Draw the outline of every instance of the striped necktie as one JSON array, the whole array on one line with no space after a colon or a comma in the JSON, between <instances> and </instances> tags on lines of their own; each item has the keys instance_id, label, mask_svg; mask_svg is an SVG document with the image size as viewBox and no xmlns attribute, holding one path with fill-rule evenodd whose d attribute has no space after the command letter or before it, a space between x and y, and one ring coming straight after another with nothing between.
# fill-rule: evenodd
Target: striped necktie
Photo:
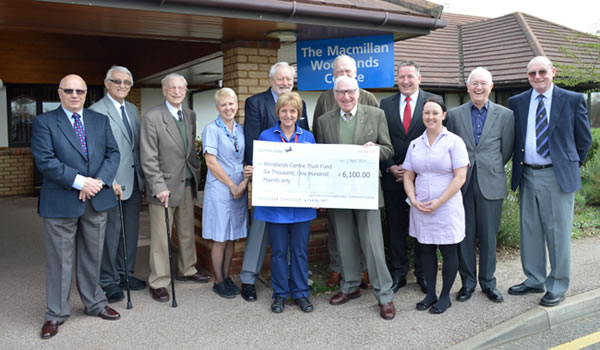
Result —
<instances>
[{"instance_id":1,"label":"striped necktie","mask_svg":"<svg viewBox=\"0 0 600 350\"><path fill-rule=\"evenodd\" d=\"M545 158L549 155L549 134L548 127L549 125L546 111L544 101L544 95L539 94L537 98L538 98L539 102L536 111L536 117L535 121L536 127L536 149L538 154Z\"/></svg>"}]
</instances>

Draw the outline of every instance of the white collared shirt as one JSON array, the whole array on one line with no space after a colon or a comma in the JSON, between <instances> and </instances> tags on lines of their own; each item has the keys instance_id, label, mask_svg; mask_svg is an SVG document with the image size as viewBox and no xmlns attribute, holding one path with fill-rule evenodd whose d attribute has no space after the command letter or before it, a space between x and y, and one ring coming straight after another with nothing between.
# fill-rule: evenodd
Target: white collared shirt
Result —
<instances>
[{"instance_id":1,"label":"white collared shirt","mask_svg":"<svg viewBox=\"0 0 600 350\"><path fill-rule=\"evenodd\" d=\"M527 121L527 130L525 140L525 144L524 163L535 165L546 165L552 163L551 154L544 158L540 155L537 152L535 120L537 107L539 103L538 97L540 94L534 89L533 89L530 100ZM544 97L544 103L548 120L550 124L550 118L552 99L552 95L554 87L554 83L548 90L543 93Z\"/></svg>"},{"instance_id":2,"label":"white collared shirt","mask_svg":"<svg viewBox=\"0 0 600 350\"><path fill-rule=\"evenodd\" d=\"M418 98L419 93L419 89L417 89L416 92L409 96L411 99L409 103L411 108L411 122L413 118L416 105L416 102ZM404 111L406 104L406 98L407 96L401 93L400 96L400 102L399 111L400 117L402 122L404 122L403 117L404 119Z\"/></svg>"},{"instance_id":3,"label":"white collared shirt","mask_svg":"<svg viewBox=\"0 0 600 350\"><path fill-rule=\"evenodd\" d=\"M349 112L351 113L350 120L352 120L356 114L358 106L358 104L353 107L353 109ZM344 112L340 107L340 115L343 121L345 122L346 120L344 114L348 112Z\"/></svg>"},{"instance_id":4,"label":"white collared shirt","mask_svg":"<svg viewBox=\"0 0 600 350\"><path fill-rule=\"evenodd\" d=\"M176 120L180 120L179 119L178 111L181 111L183 115L183 112L181 108L179 109L173 106L167 101L165 101L167 107L169 111Z\"/></svg>"},{"instance_id":5,"label":"white collared shirt","mask_svg":"<svg viewBox=\"0 0 600 350\"><path fill-rule=\"evenodd\" d=\"M115 107L120 116L121 114L121 108L122 106L125 107L125 116L127 119L130 125L131 125L131 122L128 115L126 111L126 107L124 101L122 104L120 103L110 96L110 94L107 94L107 96L111 102L112 102Z\"/></svg>"}]
</instances>

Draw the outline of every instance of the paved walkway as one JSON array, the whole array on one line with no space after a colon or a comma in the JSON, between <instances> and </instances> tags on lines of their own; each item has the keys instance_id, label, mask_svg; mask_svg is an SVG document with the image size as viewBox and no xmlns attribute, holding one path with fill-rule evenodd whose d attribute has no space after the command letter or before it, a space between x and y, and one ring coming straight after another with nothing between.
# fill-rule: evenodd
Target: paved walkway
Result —
<instances>
[{"instance_id":1,"label":"paved walkway","mask_svg":"<svg viewBox=\"0 0 600 350\"><path fill-rule=\"evenodd\" d=\"M0 349L229 349L319 349L358 348L391 349L409 349L478 348L534 330L555 325L563 320L597 310L600 306L600 270L599 266L600 239L594 237L572 242L572 282L565 301L559 307L548 309L537 305L541 294L516 297L507 294L508 287L524 280L518 256L506 258L498 263L497 274L498 286L506 300L500 304L491 303L480 290L466 303L453 302L453 306L441 316L415 310L415 305L423 296L413 281L397 293L394 300L398 313L393 321L384 321L379 317L377 303L372 293L363 291L362 297L336 308L328 304L330 294L314 297L315 312L304 314L290 302L283 313L276 315L270 312L270 290L264 286L258 286L258 302L248 303L240 297L230 300L220 298L211 291L212 282L206 285L181 282L176 283L178 308L171 308L170 303L159 303L152 300L147 290L132 292L133 309L127 311L125 300L111 305L122 314L121 320L113 322L85 315L75 287L71 294L72 316L60 327L58 335L48 341L39 339L45 310L45 257L40 219L36 213L36 199L32 197L0 198L0 240L0 293L2 297ZM148 276L148 240L143 238L140 242L136 276ZM461 286L458 279L453 290L454 295Z\"/></svg>"}]
</instances>

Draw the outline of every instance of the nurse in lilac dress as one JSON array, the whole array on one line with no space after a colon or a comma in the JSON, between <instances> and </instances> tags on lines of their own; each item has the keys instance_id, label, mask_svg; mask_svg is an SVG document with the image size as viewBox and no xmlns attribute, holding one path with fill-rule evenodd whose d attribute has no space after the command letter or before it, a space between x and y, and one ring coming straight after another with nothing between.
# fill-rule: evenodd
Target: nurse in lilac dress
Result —
<instances>
[{"instance_id":1,"label":"nurse in lilac dress","mask_svg":"<svg viewBox=\"0 0 600 350\"><path fill-rule=\"evenodd\" d=\"M427 129L422 135L411 142L403 166L405 170L404 181L404 188L411 205L409 234L417 239L422 245L422 259L428 295L415 306L422 311L429 309L432 314L441 314L451 306L449 293L457 274L458 266L457 244L465 238L465 215L460 189L465 181L469 162L466 146L460 137L448 131L442 124L446 116L446 108L442 102L435 98L425 100L423 112L423 121ZM437 262L437 248L442 252L443 261L442 274L443 284L439 300L436 294Z\"/></svg>"},{"instance_id":2,"label":"nurse in lilac dress","mask_svg":"<svg viewBox=\"0 0 600 350\"><path fill-rule=\"evenodd\" d=\"M215 277L213 289L218 295L227 298L231 298L240 293L240 289L232 281L229 275L236 240L247 237L248 211L247 185L249 180L243 176L244 142L243 127L234 120L238 110L237 96L231 88L224 88L217 91L215 95L216 106L219 116L205 127L202 134L203 153L208 169L204 193L202 219L202 238L214 241L211 250L211 259Z\"/></svg>"}]
</instances>

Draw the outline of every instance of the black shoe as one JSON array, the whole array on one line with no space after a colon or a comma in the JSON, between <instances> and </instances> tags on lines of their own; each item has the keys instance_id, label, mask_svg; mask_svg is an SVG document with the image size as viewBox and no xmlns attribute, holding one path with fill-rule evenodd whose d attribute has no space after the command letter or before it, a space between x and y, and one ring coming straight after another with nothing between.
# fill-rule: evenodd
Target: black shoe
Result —
<instances>
[{"instance_id":1,"label":"black shoe","mask_svg":"<svg viewBox=\"0 0 600 350\"><path fill-rule=\"evenodd\" d=\"M272 303L271 307L271 311L274 313L282 313L285 307L285 300L283 297L279 296L275 296Z\"/></svg>"},{"instance_id":2,"label":"black shoe","mask_svg":"<svg viewBox=\"0 0 600 350\"><path fill-rule=\"evenodd\" d=\"M109 303L112 303L117 302L123 299L124 295L121 289L116 284L112 284L103 288L106 297Z\"/></svg>"},{"instance_id":3,"label":"black shoe","mask_svg":"<svg viewBox=\"0 0 600 350\"><path fill-rule=\"evenodd\" d=\"M237 295L241 293L241 289L232 281L230 277L227 277L224 281L227 287Z\"/></svg>"},{"instance_id":4,"label":"black shoe","mask_svg":"<svg viewBox=\"0 0 600 350\"><path fill-rule=\"evenodd\" d=\"M435 314L441 314L443 313L452 306L452 303L450 301L449 303L446 307L439 305L438 306L439 302L435 304L434 304L429 310L430 313Z\"/></svg>"},{"instance_id":5,"label":"black shoe","mask_svg":"<svg viewBox=\"0 0 600 350\"><path fill-rule=\"evenodd\" d=\"M294 300L295 302L303 312L308 313L308 312L312 312L314 308L313 305L308 298L304 297Z\"/></svg>"},{"instance_id":6,"label":"black shoe","mask_svg":"<svg viewBox=\"0 0 600 350\"><path fill-rule=\"evenodd\" d=\"M421 278L417 278L417 284L419 285L422 292L422 293L427 294L427 284L425 280Z\"/></svg>"},{"instance_id":7,"label":"black shoe","mask_svg":"<svg viewBox=\"0 0 600 350\"><path fill-rule=\"evenodd\" d=\"M224 282L220 282L222 283L214 283L212 288L215 293L224 298L229 298L227 299L235 298L236 295L234 291L227 287L226 283Z\"/></svg>"},{"instance_id":8,"label":"black shoe","mask_svg":"<svg viewBox=\"0 0 600 350\"><path fill-rule=\"evenodd\" d=\"M488 289L483 289L483 292L487 295L488 299L494 302L498 303L503 302L503 297L499 291L495 288L486 288Z\"/></svg>"},{"instance_id":9,"label":"black shoe","mask_svg":"<svg viewBox=\"0 0 600 350\"><path fill-rule=\"evenodd\" d=\"M464 302L470 299L475 289L473 288L466 287L462 287L459 291L456 298L457 301Z\"/></svg>"},{"instance_id":10,"label":"black shoe","mask_svg":"<svg viewBox=\"0 0 600 350\"><path fill-rule=\"evenodd\" d=\"M246 301L251 302L256 301L257 298L255 286L252 284L248 284L242 283L241 294L241 295Z\"/></svg>"},{"instance_id":11,"label":"black shoe","mask_svg":"<svg viewBox=\"0 0 600 350\"><path fill-rule=\"evenodd\" d=\"M424 311L430 308L433 304L437 303L437 298L434 299L429 302L428 303L427 298L416 304L416 309L420 311Z\"/></svg>"},{"instance_id":12,"label":"black shoe","mask_svg":"<svg viewBox=\"0 0 600 350\"><path fill-rule=\"evenodd\" d=\"M146 282L137 278L132 275L129 275L129 286L130 290L141 290L145 289L147 285ZM124 275L121 275L121 277L119 287L122 289L126 289L127 285L126 284L126 280Z\"/></svg>"},{"instance_id":13,"label":"black shoe","mask_svg":"<svg viewBox=\"0 0 600 350\"><path fill-rule=\"evenodd\" d=\"M523 281L523 283L516 285L513 286L509 288L508 293L512 295L525 295L531 293L542 293L546 290L543 288L538 288L528 287Z\"/></svg>"},{"instance_id":14,"label":"black shoe","mask_svg":"<svg viewBox=\"0 0 600 350\"><path fill-rule=\"evenodd\" d=\"M541 299L539 304L543 306L550 307L558 305L565 299L565 295L563 293L562 295L556 294L549 292L547 292L542 299Z\"/></svg>"},{"instance_id":15,"label":"black shoe","mask_svg":"<svg viewBox=\"0 0 600 350\"><path fill-rule=\"evenodd\" d=\"M393 275L392 278L393 282L392 287L393 292L395 293L401 288L405 286L406 286L407 282L405 276Z\"/></svg>"}]
</instances>

